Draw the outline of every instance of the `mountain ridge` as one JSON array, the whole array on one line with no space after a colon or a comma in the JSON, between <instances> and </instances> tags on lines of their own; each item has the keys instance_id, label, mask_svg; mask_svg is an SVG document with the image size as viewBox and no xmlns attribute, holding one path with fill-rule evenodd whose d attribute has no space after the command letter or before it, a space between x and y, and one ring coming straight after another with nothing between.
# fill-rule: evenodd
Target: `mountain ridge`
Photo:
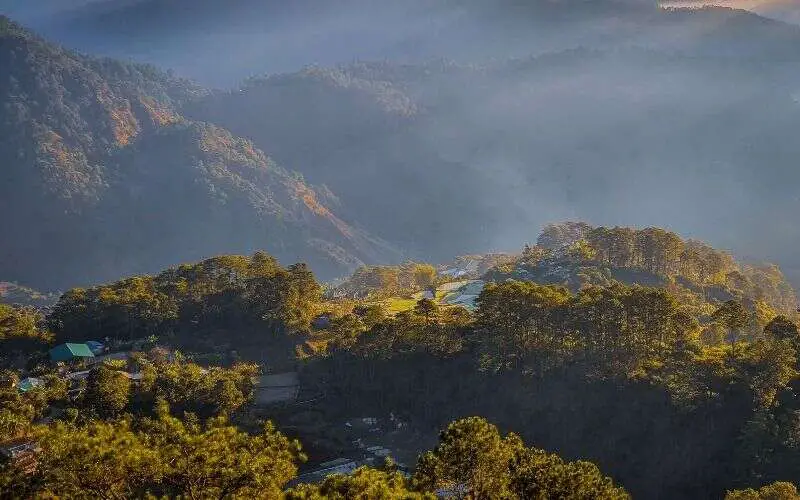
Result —
<instances>
[{"instance_id":1,"label":"mountain ridge","mask_svg":"<svg viewBox=\"0 0 800 500\"><path fill-rule=\"evenodd\" d=\"M199 257L265 247L284 260L310 260L323 275L338 274L364 262L397 255L395 250L339 218L302 179L278 166L250 142L236 137L221 128L185 119L178 110L179 101L207 91L148 66L130 65L113 60L89 58L50 44L5 18L0 23L0 64L9 69L9 78L0 83L0 102L9 112L4 114L0 154L11 159L4 168L2 213L19 215L2 219L0 226L9 243L3 244L0 275L47 289L111 278L120 271L116 264L124 262L127 269L142 272L183 259L181 238L192 240L191 255ZM150 254L154 260L146 263L141 254ZM134 247L147 240L148 250ZM192 220L204 213L208 221Z\"/></svg>"}]
</instances>

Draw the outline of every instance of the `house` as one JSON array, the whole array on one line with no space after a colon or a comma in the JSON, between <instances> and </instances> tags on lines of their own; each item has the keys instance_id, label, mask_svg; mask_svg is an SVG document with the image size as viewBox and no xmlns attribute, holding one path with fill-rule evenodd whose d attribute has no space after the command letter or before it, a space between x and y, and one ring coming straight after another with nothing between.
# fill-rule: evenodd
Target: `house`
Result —
<instances>
[{"instance_id":1,"label":"house","mask_svg":"<svg viewBox=\"0 0 800 500\"><path fill-rule=\"evenodd\" d=\"M54 348L49 351L50 359L54 362L70 362L85 359L94 358L94 355L87 344L64 343Z\"/></svg>"},{"instance_id":2,"label":"house","mask_svg":"<svg viewBox=\"0 0 800 500\"><path fill-rule=\"evenodd\" d=\"M331 316L328 312L320 315L313 319L311 324L313 329L318 330L323 330L329 328L331 324Z\"/></svg>"},{"instance_id":3,"label":"house","mask_svg":"<svg viewBox=\"0 0 800 500\"><path fill-rule=\"evenodd\" d=\"M97 341L96 341L91 340L86 342L86 344L89 348L93 354L97 355L102 354L105 350L105 345Z\"/></svg>"},{"instance_id":4,"label":"house","mask_svg":"<svg viewBox=\"0 0 800 500\"><path fill-rule=\"evenodd\" d=\"M377 457L387 457L391 454L390 450L384 447L380 446L372 446L365 449L369 452Z\"/></svg>"},{"instance_id":5,"label":"house","mask_svg":"<svg viewBox=\"0 0 800 500\"><path fill-rule=\"evenodd\" d=\"M70 373L66 375L66 379L72 381L77 381L84 380L89 376L90 372L90 370L82 370L84 371L74 372Z\"/></svg>"},{"instance_id":6,"label":"house","mask_svg":"<svg viewBox=\"0 0 800 500\"><path fill-rule=\"evenodd\" d=\"M117 353L104 354L96 356L92 359L88 360L89 364L95 365L100 364L106 361L113 361L117 360L122 361L128 361L131 357L131 352L115 352Z\"/></svg>"},{"instance_id":7,"label":"house","mask_svg":"<svg viewBox=\"0 0 800 500\"><path fill-rule=\"evenodd\" d=\"M30 377L22 380L17 384L18 391L24 393L29 391L43 384L42 383L41 379Z\"/></svg>"},{"instance_id":8,"label":"house","mask_svg":"<svg viewBox=\"0 0 800 500\"><path fill-rule=\"evenodd\" d=\"M37 464L35 455L37 450L36 444L28 438L19 438L14 440L8 441L0 444L0 455L7 460L13 461L16 466L22 471L27 474L35 472Z\"/></svg>"},{"instance_id":9,"label":"house","mask_svg":"<svg viewBox=\"0 0 800 500\"><path fill-rule=\"evenodd\" d=\"M289 402L296 401L299 393L300 386L298 372L285 372L285 373L266 375L259 377L256 383L255 390L255 401L256 405L264 406L282 402Z\"/></svg>"},{"instance_id":10,"label":"house","mask_svg":"<svg viewBox=\"0 0 800 500\"><path fill-rule=\"evenodd\" d=\"M297 476L288 486L304 483L315 483L324 480L326 476L337 474L350 474L358 468L358 463L354 460L346 458L339 458L331 461L322 463L313 471Z\"/></svg>"}]
</instances>

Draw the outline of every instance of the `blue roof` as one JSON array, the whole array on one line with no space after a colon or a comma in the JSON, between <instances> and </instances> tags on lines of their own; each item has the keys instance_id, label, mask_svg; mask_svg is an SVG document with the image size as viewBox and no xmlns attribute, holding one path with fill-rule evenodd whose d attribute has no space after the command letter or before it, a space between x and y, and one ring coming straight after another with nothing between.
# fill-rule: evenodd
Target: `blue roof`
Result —
<instances>
[{"instance_id":1,"label":"blue roof","mask_svg":"<svg viewBox=\"0 0 800 500\"><path fill-rule=\"evenodd\" d=\"M42 381L37 378L26 378L19 382L17 387L20 392L26 392L32 389L41 385Z\"/></svg>"},{"instance_id":2,"label":"blue roof","mask_svg":"<svg viewBox=\"0 0 800 500\"><path fill-rule=\"evenodd\" d=\"M63 361L68 361L83 358L91 358L95 356L87 344L81 344L65 343L67 344L62 344L50 350L49 352L51 360L56 362Z\"/></svg>"}]
</instances>

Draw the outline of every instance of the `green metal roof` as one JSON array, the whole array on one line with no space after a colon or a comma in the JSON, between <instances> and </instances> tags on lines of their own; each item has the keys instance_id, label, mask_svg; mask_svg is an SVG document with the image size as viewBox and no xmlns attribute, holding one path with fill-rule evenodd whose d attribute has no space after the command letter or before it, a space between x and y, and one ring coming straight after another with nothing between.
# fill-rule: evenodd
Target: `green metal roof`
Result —
<instances>
[{"instance_id":1,"label":"green metal roof","mask_svg":"<svg viewBox=\"0 0 800 500\"><path fill-rule=\"evenodd\" d=\"M92 358L94 355L86 344L65 343L54 348L49 351L51 360L56 362L72 360L78 358Z\"/></svg>"}]
</instances>

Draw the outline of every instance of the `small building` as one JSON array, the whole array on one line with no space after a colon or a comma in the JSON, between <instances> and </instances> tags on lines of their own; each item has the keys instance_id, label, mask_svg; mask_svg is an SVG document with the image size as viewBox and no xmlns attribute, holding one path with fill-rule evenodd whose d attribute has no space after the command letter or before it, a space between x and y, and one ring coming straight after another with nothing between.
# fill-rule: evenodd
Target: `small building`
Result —
<instances>
[{"instance_id":1,"label":"small building","mask_svg":"<svg viewBox=\"0 0 800 500\"><path fill-rule=\"evenodd\" d=\"M100 342L91 340L86 342L86 344L89 348L93 354L97 355L102 354L105 350L105 345Z\"/></svg>"},{"instance_id":2,"label":"small building","mask_svg":"<svg viewBox=\"0 0 800 500\"><path fill-rule=\"evenodd\" d=\"M299 393L300 386L298 372L286 372L284 373L259 376L255 386L255 402L257 406L266 406L277 403L290 402L296 401Z\"/></svg>"},{"instance_id":3,"label":"small building","mask_svg":"<svg viewBox=\"0 0 800 500\"><path fill-rule=\"evenodd\" d=\"M131 353L126 351L124 352L120 352L105 354L98 355L93 358L88 360L89 364L94 365L100 364L106 361L123 361L127 362L131 357Z\"/></svg>"},{"instance_id":4,"label":"small building","mask_svg":"<svg viewBox=\"0 0 800 500\"><path fill-rule=\"evenodd\" d=\"M37 378L30 377L22 380L17 384L18 391L24 393L42 385L42 380Z\"/></svg>"},{"instance_id":5,"label":"small building","mask_svg":"<svg viewBox=\"0 0 800 500\"><path fill-rule=\"evenodd\" d=\"M54 362L68 362L86 359L94 358L94 355L87 344L64 343L54 348L49 351L50 359Z\"/></svg>"},{"instance_id":6,"label":"small building","mask_svg":"<svg viewBox=\"0 0 800 500\"><path fill-rule=\"evenodd\" d=\"M68 380L75 382L76 381L85 380L90 375L90 370L83 370L83 371L68 373L65 378Z\"/></svg>"},{"instance_id":7,"label":"small building","mask_svg":"<svg viewBox=\"0 0 800 500\"><path fill-rule=\"evenodd\" d=\"M387 457L391 454L390 450L384 447L380 446L371 446L366 449L368 452L377 457Z\"/></svg>"},{"instance_id":8,"label":"small building","mask_svg":"<svg viewBox=\"0 0 800 500\"><path fill-rule=\"evenodd\" d=\"M317 330L321 330L328 329L331 324L331 316L328 312L320 315L313 319L311 324L313 329Z\"/></svg>"},{"instance_id":9,"label":"small building","mask_svg":"<svg viewBox=\"0 0 800 500\"><path fill-rule=\"evenodd\" d=\"M37 462L36 458L37 446L33 441L27 438L19 438L0 444L0 455L6 460L12 461L19 470L26 474L31 474L36 471Z\"/></svg>"},{"instance_id":10,"label":"small building","mask_svg":"<svg viewBox=\"0 0 800 500\"><path fill-rule=\"evenodd\" d=\"M317 468L310 472L297 476L294 480L289 483L289 487L297 484L308 483L316 483L321 481L330 475L341 474L345 475L354 472L358 467L358 463L354 460L346 458L340 458L319 464Z\"/></svg>"}]
</instances>

